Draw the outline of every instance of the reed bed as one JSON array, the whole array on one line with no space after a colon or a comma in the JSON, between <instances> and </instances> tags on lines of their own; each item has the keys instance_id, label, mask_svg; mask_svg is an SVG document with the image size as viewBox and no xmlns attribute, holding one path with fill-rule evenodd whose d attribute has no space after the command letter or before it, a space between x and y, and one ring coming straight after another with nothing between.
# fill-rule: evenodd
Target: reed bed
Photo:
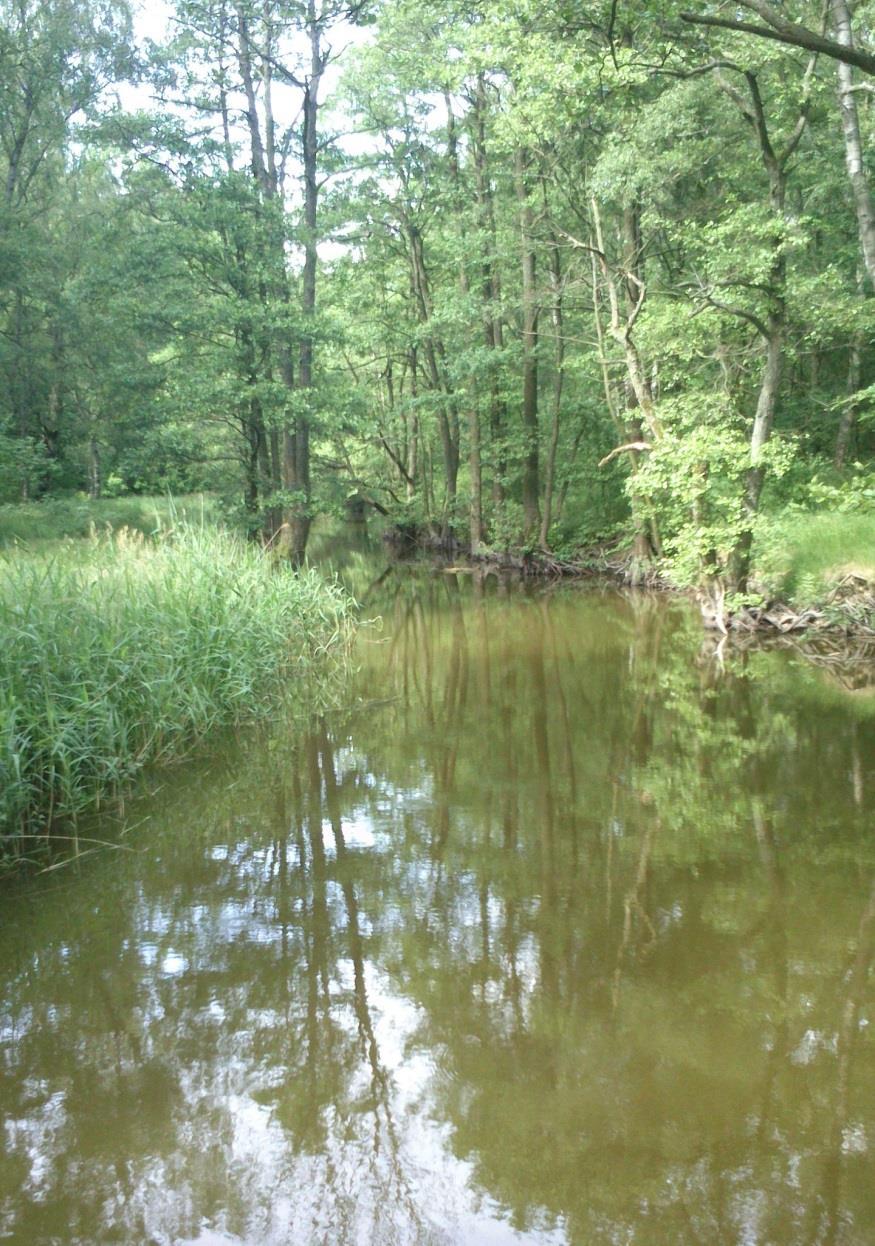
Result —
<instances>
[{"instance_id":1,"label":"reed bed","mask_svg":"<svg viewBox=\"0 0 875 1246\"><path fill-rule=\"evenodd\" d=\"M215 728L266 716L288 698L309 699L345 649L351 632L351 603L344 591L313 572L299 574L272 566L261 552L219 529L184 529L153 541L129 531L87 542L68 542L45 554L18 551L0 558L0 855L7 860L31 855L42 837L48 841L57 823L119 797L143 767L177 757Z\"/></svg>"}]
</instances>

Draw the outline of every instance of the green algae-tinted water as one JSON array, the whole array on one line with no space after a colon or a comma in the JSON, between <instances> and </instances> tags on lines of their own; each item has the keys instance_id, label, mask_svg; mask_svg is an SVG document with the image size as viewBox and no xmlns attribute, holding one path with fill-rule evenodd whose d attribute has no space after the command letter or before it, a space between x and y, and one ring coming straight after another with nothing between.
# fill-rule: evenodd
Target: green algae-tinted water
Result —
<instances>
[{"instance_id":1,"label":"green algae-tinted water","mask_svg":"<svg viewBox=\"0 0 875 1246\"><path fill-rule=\"evenodd\" d=\"M360 638L354 708L336 712L300 739L278 730L174 771L154 798L131 807L125 847L4 891L0 955L0 1242L212 1246L595 1244L872 1244L875 1236L875 695L785 652L708 658L695 620L660 599L578 591L536 596L480 590L456 577L389 574L366 604L384 623Z\"/></svg>"}]
</instances>

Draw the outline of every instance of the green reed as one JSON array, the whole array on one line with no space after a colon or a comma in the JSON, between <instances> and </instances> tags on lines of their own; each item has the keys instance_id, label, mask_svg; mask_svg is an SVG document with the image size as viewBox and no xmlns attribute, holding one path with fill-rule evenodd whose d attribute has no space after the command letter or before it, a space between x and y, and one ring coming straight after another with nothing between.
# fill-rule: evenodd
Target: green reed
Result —
<instances>
[{"instance_id":1,"label":"green reed","mask_svg":"<svg viewBox=\"0 0 875 1246\"><path fill-rule=\"evenodd\" d=\"M66 542L46 554L13 552L0 559L0 857L32 856L34 845L62 820L119 797L142 767L180 755L214 728L264 716L288 698L309 699L336 658L345 652L351 629L350 600L342 590L311 571L300 574L272 565L259 550L220 530L185 528L152 542L131 531L88 542Z\"/></svg>"}]
</instances>

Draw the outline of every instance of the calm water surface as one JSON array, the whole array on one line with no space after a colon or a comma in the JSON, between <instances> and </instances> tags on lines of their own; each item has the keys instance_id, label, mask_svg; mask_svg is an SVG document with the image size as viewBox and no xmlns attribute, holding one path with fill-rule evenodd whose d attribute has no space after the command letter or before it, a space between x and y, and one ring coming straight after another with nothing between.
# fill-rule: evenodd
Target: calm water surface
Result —
<instances>
[{"instance_id":1,"label":"calm water surface","mask_svg":"<svg viewBox=\"0 0 875 1246\"><path fill-rule=\"evenodd\" d=\"M0 956L1 1242L144 1246L428 1246L536 1244L867 1244L875 1243L875 697L782 652L727 658L724 671L704 653L698 625L677 604L579 589L529 597L452 576L393 572L370 593L366 611L384 618L359 641L355 707L330 716L303 739L278 729L174 772L157 795L130 808L125 850L99 852L80 865L4 890Z\"/></svg>"}]
</instances>

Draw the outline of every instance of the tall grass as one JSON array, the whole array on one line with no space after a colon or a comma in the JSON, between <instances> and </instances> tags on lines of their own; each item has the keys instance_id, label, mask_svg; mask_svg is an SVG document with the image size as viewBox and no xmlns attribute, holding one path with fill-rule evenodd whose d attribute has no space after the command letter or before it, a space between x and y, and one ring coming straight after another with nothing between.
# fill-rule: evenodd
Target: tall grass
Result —
<instances>
[{"instance_id":1,"label":"tall grass","mask_svg":"<svg viewBox=\"0 0 875 1246\"><path fill-rule=\"evenodd\" d=\"M805 605L820 604L843 575L849 571L857 571L875 581L875 513L860 511L843 512L837 511L802 512L789 510L765 521L758 537L755 558L758 576L769 591Z\"/></svg>"},{"instance_id":2,"label":"tall grass","mask_svg":"<svg viewBox=\"0 0 875 1246\"><path fill-rule=\"evenodd\" d=\"M16 551L0 557L0 856L25 855L55 823L118 795L143 766L176 756L215 727L263 716L287 696L309 696L334 656L343 653L351 625L350 600L342 590L310 572L299 575L272 566L260 551L217 529L183 529L153 542L131 532L88 542L66 542L46 555Z\"/></svg>"},{"instance_id":3,"label":"tall grass","mask_svg":"<svg viewBox=\"0 0 875 1246\"><path fill-rule=\"evenodd\" d=\"M93 534L129 529L150 534L179 522L199 522L213 518L214 502L203 494L179 498L136 496L92 501L86 498L48 498L42 501L0 505L0 546L15 544L35 545L68 537L86 537Z\"/></svg>"}]
</instances>

